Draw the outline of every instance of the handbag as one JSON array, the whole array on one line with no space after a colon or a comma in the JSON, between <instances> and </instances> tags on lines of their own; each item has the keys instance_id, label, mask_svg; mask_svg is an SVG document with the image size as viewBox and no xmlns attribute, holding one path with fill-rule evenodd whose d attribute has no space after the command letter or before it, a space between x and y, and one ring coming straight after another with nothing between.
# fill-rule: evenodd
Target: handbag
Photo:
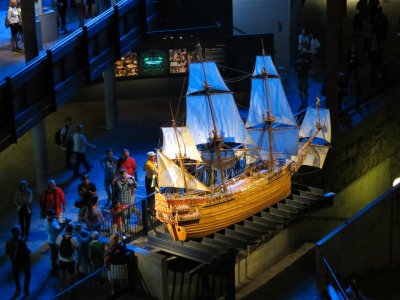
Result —
<instances>
[{"instance_id":1,"label":"handbag","mask_svg":"<svg viewBox=\"0 0 400 300\"><path fill-rule=\"evenodd\" d=\"M5 22L4 23L6 28L9 28L10 26L10 24L8 18L8 14L6 14L5 18Z\"/></svg>"}]
</instances>

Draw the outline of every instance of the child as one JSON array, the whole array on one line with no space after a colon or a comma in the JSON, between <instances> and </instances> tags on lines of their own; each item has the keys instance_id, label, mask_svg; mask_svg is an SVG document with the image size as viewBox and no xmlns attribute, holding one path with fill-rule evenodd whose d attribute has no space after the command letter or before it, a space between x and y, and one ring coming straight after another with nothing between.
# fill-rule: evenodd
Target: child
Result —
<instances>
[{"instance_id":1,"label":"child","mask_svg":"<svg viewBox=\"0 0 400 300\"><path fill-rule=\"evenodd\" d=\"M110 210L110 214L112 215L112 230L111 234L113 234L117 232L124 233L125 231L125 229L122 217L122 207L120 203L116 202L112 207Z\"/></svg>"}]
</instances>

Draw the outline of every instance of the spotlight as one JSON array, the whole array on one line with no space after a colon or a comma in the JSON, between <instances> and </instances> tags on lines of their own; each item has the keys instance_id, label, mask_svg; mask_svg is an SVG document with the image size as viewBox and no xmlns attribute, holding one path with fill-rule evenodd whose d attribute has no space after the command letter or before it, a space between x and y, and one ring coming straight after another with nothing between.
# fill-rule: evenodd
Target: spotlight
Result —
<instances>
[{"instance_id":1,"label":"spotlight","mask_svg":"<svg viewBox=\"0 0 400 300\"><path fill-rule=\"evenodd\" d=\"M170 38L171 40L174 39L174 36L171 35Z\"/></svg>"},{"instance_id":2,"label":"spotlight","mask_svg":"<svg viewBox=\"0 0 400 300\"><path fill-rule=\"evenodd\" d=\"M400 177L396 178L393 182L393 187L399 184L400 182Z\"/></svg>"},{"instance_id":3,"label":"spotlight","mask_svg":"<svg viewBox=\"0 0 400 300\"><path fill-rule=\"evenodd\" d=\"M167 39L167 35L166 35L161 39L166 40Z\"/></svg>"},{"instance_id":4,"label":"spotlight","mask_svg":"<svg viewBox=\"0 0 400 300\"><path fill-rule=\"evenodd\" d=\"M179 39L182 40L184 38L181 36L179 36Z\"/></svg>"}]
</instances>

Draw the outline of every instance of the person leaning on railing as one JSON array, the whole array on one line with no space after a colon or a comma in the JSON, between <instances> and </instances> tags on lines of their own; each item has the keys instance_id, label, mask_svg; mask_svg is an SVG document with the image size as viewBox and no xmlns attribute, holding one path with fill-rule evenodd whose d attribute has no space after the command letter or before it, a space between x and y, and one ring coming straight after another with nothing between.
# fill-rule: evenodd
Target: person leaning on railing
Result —
<instances>
[{"instance_id":1,"label":"person leaning on railing","mask_svg":"<svg viewBox=\"0 0 400 300\"><path fill-rule=\"evenodd\" d=\"M126 245L118 241L120 237L118 233L114 233L110 238L108 248L105 255L104 261L107 268L107 276L111 284L112 289L112 293L114 294L117 283L128 279L128 273L126 260L126 256L127 252Z\"/></svg>"}]
</instances>

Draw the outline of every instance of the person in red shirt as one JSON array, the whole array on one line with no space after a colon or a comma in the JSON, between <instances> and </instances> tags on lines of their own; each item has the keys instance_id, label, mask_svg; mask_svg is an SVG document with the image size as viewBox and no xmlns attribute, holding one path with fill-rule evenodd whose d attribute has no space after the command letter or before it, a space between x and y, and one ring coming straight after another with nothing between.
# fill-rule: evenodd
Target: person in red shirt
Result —
<instances>
[{"instance_id":1,"label":"person in red shirt","mask_svg":"<svg viewBox=\"0 0 400 300\"><path fill-rule=\"evenodd\" d=\"M121 168L125 169L130 176L134 176L136 181L137 181L137 165L135 159L131 157L130 156L129 150L125 149L123 149L122 152L122 157L118 159L118 168L116 169L120 170Z\"/></svg>"},{"instance_id":2,"label":"person in red shirt","mask_svg":"<svg viewBox=\"0 0 400 300\"><path fill-rule=\"evenodd\" d=\"M54 179L48 181L47 187L40 195L41 216L46 217L47 210L52 209L56 212L56 216L61 223L62 216L62 212L65 211L66 206L65 195L62 189L56 186L56 183Z\"/></svg>"}]
</instances>

